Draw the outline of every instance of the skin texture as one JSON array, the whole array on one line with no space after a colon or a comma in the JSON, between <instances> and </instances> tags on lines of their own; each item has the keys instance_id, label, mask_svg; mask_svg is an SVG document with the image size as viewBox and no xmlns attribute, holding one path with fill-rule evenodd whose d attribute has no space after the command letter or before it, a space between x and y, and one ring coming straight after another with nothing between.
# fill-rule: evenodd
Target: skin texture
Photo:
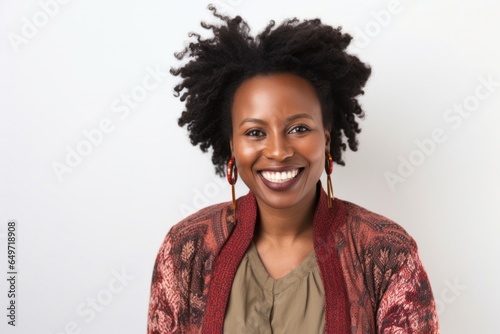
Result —
<instances>
[{"instance_id":1,"label":"skin texture","mask_svg":"<svg viewBox=\"0 0 500 334\"><path fill-rule=\"evenodd\" d=\"M308 81L296 75L288 73L277 74L258 75L244 81L235 92L232 108L232 136L230 141L231 151L235 158L240 178L256 196L259 210L259 219L254 241L262 261L271 277L276 278L282 277L299 265L313 250L312 235L312 221L316 191L316 185L324 169L325 161L325 152L330 146L330 130L323 125L320 103L313 87ZM299 174L292 180L282 184L264 180L262 171L289 171L299 169Z\"/></svg>"}]
</instances>

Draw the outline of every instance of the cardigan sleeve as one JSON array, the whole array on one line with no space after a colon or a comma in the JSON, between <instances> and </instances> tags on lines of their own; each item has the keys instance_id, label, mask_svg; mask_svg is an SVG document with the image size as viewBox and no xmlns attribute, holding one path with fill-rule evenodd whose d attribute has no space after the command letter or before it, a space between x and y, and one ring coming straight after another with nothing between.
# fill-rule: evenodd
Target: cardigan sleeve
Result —
<instances>
[{"instance_id":1,"label":"cardigan sleeve","mask_svg":"<svg viewBox=\"0 0 500 334\"><path fill-rule=\"evenodd\" d=\"M381 298L376 316L377 320L378 333L383 334L391 334L395 333L404 334L416 333L427 334L438 334L439 330L437 313L430 282L421 262L416 247L414 247L399 270L391 276L387 288Z\"/></svg>"},{"instance_id":2,"label":"cardigan sleeve","mask_svg":"<svg viewBox=\"0 0 500 334\"><path fill-rule=\"evenodd\" d=\"M181 300L180 296L179 281L175 271L174 261L172 255L172 243L171 234L168 233L158 253L154 266L150 294L150 299L148 315L147 330L147 334L172 334L181 333L180 325L178 319Z\"/></svg>"}]
</instances>

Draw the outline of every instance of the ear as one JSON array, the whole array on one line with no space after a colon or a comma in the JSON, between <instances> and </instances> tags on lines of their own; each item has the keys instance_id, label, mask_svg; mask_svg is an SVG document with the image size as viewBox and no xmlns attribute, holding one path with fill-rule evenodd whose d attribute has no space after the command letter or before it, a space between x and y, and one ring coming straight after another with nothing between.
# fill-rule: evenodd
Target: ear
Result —
<instances>
[{"instance_id":1,"label":"ear","mask_svg":"<svg viewBox=\"0 0 500 334\"><path fill-rule=\"evenodd\" d=\"M233 145L232 136L230 136L229 142L230 146L231 156L234 156Z\"/></svg>"},{"instance_id":2,"label":"ear","mask_svg":"<svg viewBox=\"0 0 500 334\"><path fill-rule=\"evenodd\" d=\"M331 125L329 125L324 129L325 131L325 149L329 151L330 150L331 136Z\"/></svg>"}]
</instances>

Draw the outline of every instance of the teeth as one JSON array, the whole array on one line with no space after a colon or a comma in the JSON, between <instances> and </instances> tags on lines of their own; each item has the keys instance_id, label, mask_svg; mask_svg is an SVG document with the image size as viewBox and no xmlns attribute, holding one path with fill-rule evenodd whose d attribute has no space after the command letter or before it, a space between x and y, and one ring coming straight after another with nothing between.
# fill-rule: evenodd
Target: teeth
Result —
<instances>
[{"instance_id":1,"label":"teeth","mask_svg":"<svg viewBox=\"0 0 500 334\"><path fill-rule=\"evenodd\" d=\"M282 172L278 172L264 171L261 173L264 178L269 181L277 183L282 183L290 180L297 176L299 172L299 169L293 169L295 170L291 170Z\"/></svg>"}]
</instances>

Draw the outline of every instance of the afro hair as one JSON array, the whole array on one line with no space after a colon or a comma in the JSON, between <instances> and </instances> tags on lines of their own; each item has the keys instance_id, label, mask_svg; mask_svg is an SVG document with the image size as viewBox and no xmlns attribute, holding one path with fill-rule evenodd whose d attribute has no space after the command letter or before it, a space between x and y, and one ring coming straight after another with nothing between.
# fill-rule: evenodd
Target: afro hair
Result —
<instances>
[{"instance_id":1,"label":"afro hair","mask_svg":"<svg viewBox=\"0 0 500 334\"><path fill-rule=\"evenodd\" d=\"M323 24L320 19L300 20L296 18L288 19L276 27L275 21L271 21L262 32L254 37L250 33L249 25L239 16L232 18L220 14L212 4L209 9L221 24L217 25L201 22L201 26L213 33L213 37L203 39L200 34L192 32L188 36L194 38L183 51L175 54L178 60L188 60L182 67L170 69L171 74L182 78L181 82L174 87L174 95L185 103L185 108L178 121L179 126L187 126L191 143L195 146L199 145L203 153L212 148L212 159L217 175L224 176L225 166L231 155L229 141L231 134L231 108L234 94L243 81L256 75L278 73L292 73L309 81L315 89L321 105L324 126L331 128L330 152L334 161L343 166L342 153L348 147L355 152L358 146L357 135L361 130L357 120L365 115L356 97L364 93L363 88L371 73L371 68L345 51L353 37L337 28Z\"/></svg>"}]
</instances>

